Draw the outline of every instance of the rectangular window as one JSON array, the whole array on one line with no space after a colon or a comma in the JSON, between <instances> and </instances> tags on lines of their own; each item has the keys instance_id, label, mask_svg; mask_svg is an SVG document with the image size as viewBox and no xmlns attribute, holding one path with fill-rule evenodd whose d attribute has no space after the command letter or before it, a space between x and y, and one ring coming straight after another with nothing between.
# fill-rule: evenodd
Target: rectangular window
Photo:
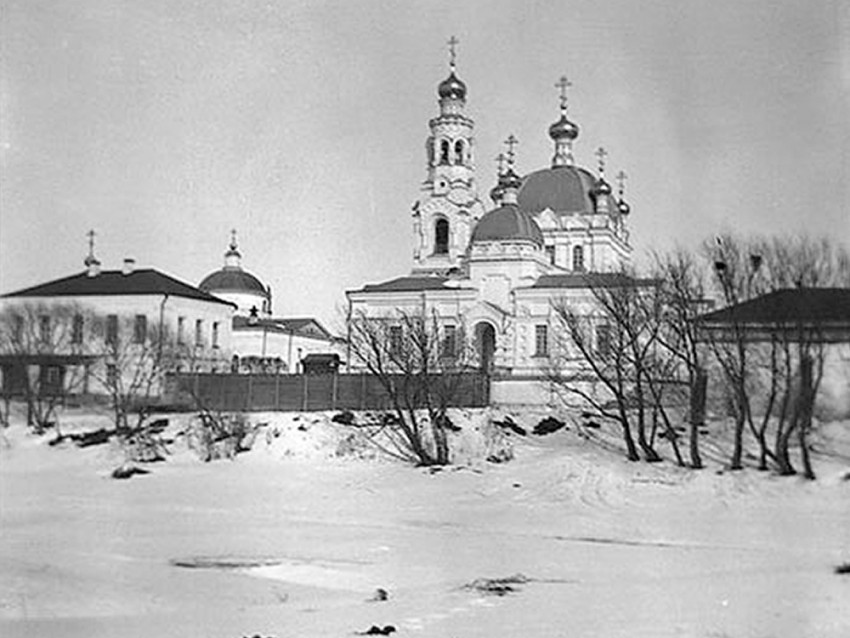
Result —
<instances>
[{"instance_id":1,"label":"rectangular window","mask_svg":"<svg viewBox=\"0 0 850 638\"><path fill-rule=\"evenodd\" d=\"M119 335L118 317L114 313L106 316L106 343L110 345L118 345Z\"/></svg>"},{"instance_id":2,"label":"rectangular window","mask_svg":"<svg viewBox=\"0 0 850 638\"><path fill-rule=\"evenodd\" d=\"M607 324L600 324L597 328L596 332L597 340L597 353L601 358L606 358L610 355L611 347L611 341L610 326Z\"/></svg>"},{"instance_id":3,"label":"rectangular window","mask_svg":"<svg viewBox=\"0 0 850 638\"><path fill-rule=\"evenodd\" d=\"M391 326L389 335L390 339L390 352L391 356L399 356L402 351L402 344L403 334L401 326Z\"/></svg>"},{"instance_id":4,"label":"rectangular window","mask_svg":"<svg viewBox=\"0 0 850 638\"><path fill-rule=\"evenodd\" d=\"M134 343L139 344L144 344L147 339L147 317L144 315L136 315L134 323Z\"/></svg>"},{"instance_id":5,"label":"rectangular window","mask_svg":"<svg viewBox=\"0 0 850 638\"><path fill-rule=\"evenodd\" d=\"M457 353L457 335L456 326L452 325L447 325L444 329L444 335L442 347L442 356L448 358L454 358Z\"/></svg>"},{"instance_id":6,"label":"rectangular window","mask_svg":"<svg viewBox=\"0 0 850 638\"><path fill-rule=\"evenodd\" d=\"M182 346L185 342L185 326L186 318L180 315L177 322L177 343Z\"/></svg>"},{"instance_id":7,"label":"rectangular window","mask_svg":"<svg viewBox=\"0 0 850 638\"><path fill-rule=\"evenodd\" d=\"M119 378L117 365L113 364L107 364L107 384L110 388L114 388L117 386Z\"/></svg>"},{"instance_id":8,"label":"rectangular window","mask_svg":"<svg viewBox=\"0 0 850 638\"><path fill-rule=\"evenodd\" d=\"M535 325L535 357L543 357L548 356L548 325Z\"/></svg>"},{"instance_id":9,"label":"rectangular window","mask_svg":"<svg viewBox=\"0 0 850 638\"><path fill-rule=\"evenodd\" d=\"M211 334L212 346L214 348L219 348L219 322L213 322L212 327L212 336Z\"/></svg>"},{"instance_id":10,"label":"rectangular window","mask_svg":"<svg viewBox=\"0 0 850 638\"><path fill-rule=\"evenodd\" d=\"M554 245L549 245L551 246L546 246L546 251L548 258L550 264L555 264L556 254L556 250Z\"/></svg>"},{"instance_id":11,"label":"rectangular window","mask_svg":"<svg viewBox=\"0 0 850 638\"><path fill-rule=\"evenodd\" d=\"M39 315L39 335L41 343L49 343L51 339L51 321L50 316L44 315Z\"/></svg>"},{"instance_id":12,"label":"rectangular window","mask_svg":"<svg viewBox=\"0 0 850 638\"><path fill-rule=\"evenodd\" d=\"M24 320L23 316L19 315L14 315L14 339L16 344L20 344L23 340L24 326Z\"/></svg>"},{"instance_id":13,"label":"rectangular window","mask_svg":"<svg viewBox=\"0 0 850 638\"><path fill-rule=\"evenodd\" d=\"M74 314L72 322L72 326L71 343L75 345L79 345L83 343L84 333L84 317L80 314Z\"/></svg>"},{"instance_id":14,"label":"rectangular window","mask_svg":"<svg viewBox=\"0 0 850 638\"><path fill-rule=\"evenodd\" d=\"M203 319L197 319L195 323L195 346L203 346Z\"/></svg>"}]
</instances>

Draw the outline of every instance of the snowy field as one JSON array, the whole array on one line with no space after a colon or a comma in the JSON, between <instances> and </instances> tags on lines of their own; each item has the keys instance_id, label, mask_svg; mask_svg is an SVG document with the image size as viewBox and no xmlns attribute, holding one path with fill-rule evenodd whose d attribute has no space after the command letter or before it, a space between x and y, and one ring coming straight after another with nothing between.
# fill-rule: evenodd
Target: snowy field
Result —
<instances>
[{"instance_id":1,"label":"snowy field","mask_svg":"<svg viewBox=\"0 0 850 638\"><path fill-rule=\"evenodd\" d=\"M490 414L482 411L453 414L460 426L458 465L434 473L379 458L361 446L340 444L350 432L322 415L254 414L253 422L266 422L251 451L231 460L203 463L177 439L168 461L147 466L152 473L121 481L109 477L122 458L114 447L49 446L17 423L2 433L0 451L0 636L75 637L341 637L392 624L396 637L713 637L711 638L850 637L850 575L835 575L834 568L850 557L850 425L844 422L821 427L815 459L818 482L778 477L756 471L722 472L724 434L716 423L704 449L708 468L696 473L665 464L632 463L579 435L574 426L550 435L488 439L513 448L514 460L497 464L484 461L483 436ZM468 585L486 578L509 578L504 596ZM531 428L540 417L514 415L519 424ZM378 587L389 593L386 601L373 601ZM178 431L185 416L172 419L171 431ZM81 418L90 428L104 424Z\"/></svg>"}]
</instances>

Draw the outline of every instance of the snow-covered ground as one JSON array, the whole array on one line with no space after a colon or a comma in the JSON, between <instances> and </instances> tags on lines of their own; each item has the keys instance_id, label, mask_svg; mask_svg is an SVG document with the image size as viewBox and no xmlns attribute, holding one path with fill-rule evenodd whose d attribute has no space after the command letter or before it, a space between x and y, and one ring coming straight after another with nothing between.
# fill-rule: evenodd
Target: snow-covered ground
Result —
<instances>
[{"instance_id":1,"label":"snow-covered ground","mask_svg":"<svg viewBox=\"0 0 850 638\"><path fill-rule=\"evenodd\" d=\"M252 450L231 461L202 462L178 440L168 461L147 466L151 474L115 481L109 474L121 461L120 452L109 446L80 449L68 445L51 447L16 423L0 439L0 636L87 637L342 637L376 626L394 625L398 638L692 636L741 638L850 636L850 576L835 575L834 566L850 561L850 463L850 422L823 427L815 460L819 481L775 477L752 469L736 473L722 472L722 444L706 442L707 469L696 473L665 464L631 463L580 436L574 427L545 437L489 437L490 444L513 446L513 461L487 464L481 436L490 415L481 411L456 413L452 419L464 427L457 466L434 472L383 460L359 445L339 445L350 432L322 415L254 414L253 422L266 422ZM519 576L513 590L502 597L466 586L475 580ZM519 416L520 425L531 428L540 417ZM388 591L388 601L372 601L378 587ZM177 417L170 432L184 426L186 417ZM77 418L91 428L99 425L91 417ZM717 426L710 439L724 436Z\"/></svg>"}]
</instances>

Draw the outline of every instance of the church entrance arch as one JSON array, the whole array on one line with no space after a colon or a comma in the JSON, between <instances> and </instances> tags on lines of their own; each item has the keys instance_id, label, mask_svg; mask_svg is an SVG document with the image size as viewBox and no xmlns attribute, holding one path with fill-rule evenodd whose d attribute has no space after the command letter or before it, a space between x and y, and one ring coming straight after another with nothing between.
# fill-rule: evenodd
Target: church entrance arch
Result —
<instances>
[{"instance_id":1,"label":"church entrance arch","mask_svg":"<svg viewBox=\"0 0 850 638\"><path fill-rule=\"evenodd\" d=\"M474 331L476 351L478 355L480 371L486 374L492 372L494 357L496 346L496 336L494 327L489 322L481 321L476 326Z\"/></svg>"}]
</instances>

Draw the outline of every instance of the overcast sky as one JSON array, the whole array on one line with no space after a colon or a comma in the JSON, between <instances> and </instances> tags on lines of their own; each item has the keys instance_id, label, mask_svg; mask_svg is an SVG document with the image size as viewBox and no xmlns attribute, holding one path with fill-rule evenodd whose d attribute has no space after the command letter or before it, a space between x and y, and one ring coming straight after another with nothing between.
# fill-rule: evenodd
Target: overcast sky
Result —
<instances>
[{"instance_id":1,"label":"overcast sky","mask_svg":"<svg viewBox=\"0 0 850 638\"><path fill-rule=\"evenodd\" d=\"M0 0L0 293L81 271L90 227L97 231L97 254L105 268L118 268L126 255L194 284L221 265L231 227L238 229L244 267L272 286L276 315L316 315L330 325L346 290L408 273L412 262L410 209L424 180L427 121L437 113L436 85L448 75L447 38L458 36L458 74L469 86L467 110L476 122L478 176L485 194L495 180L495 157L508 133L519 137L518 168L522 173L549 166L553 148L546 129L558 116L557 78L565 73L571 80L570 116L582 129L574 148L578 164L595 168L594 149L607 147L609 175L625 169L635 254L680 243L691 245L722 230L825 234L850 244L850 3L839 0L658 0L346 1Z\"/></svg>"}]
</instances>

